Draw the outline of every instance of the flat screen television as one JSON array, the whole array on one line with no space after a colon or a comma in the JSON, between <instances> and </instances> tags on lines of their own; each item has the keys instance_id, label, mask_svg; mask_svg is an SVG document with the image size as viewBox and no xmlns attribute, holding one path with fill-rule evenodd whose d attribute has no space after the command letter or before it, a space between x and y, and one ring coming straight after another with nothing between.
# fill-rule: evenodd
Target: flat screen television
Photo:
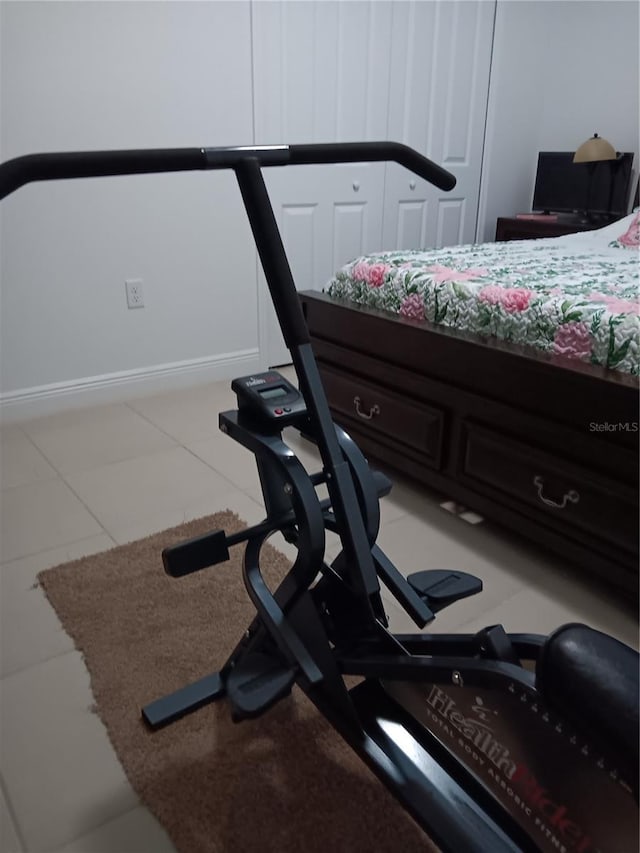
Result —
<instances>
[{"instance_id":1,"label":"flat screen television","mask_svg":"<svg viewBox=\"0 0 640 853\"><path fill-rule=\"evenodd\" d=\"M572 214L586 211L588 205L589 213L615 218L625 216L628 211L632 175L633 153L623 153L614 161L598 162L593 169L585 163L573 164L574 152L539 152L532 209L536 211ZM593 181L590 189L589 184L591 170L593 174Z\"/></svg>"}]
</instances>

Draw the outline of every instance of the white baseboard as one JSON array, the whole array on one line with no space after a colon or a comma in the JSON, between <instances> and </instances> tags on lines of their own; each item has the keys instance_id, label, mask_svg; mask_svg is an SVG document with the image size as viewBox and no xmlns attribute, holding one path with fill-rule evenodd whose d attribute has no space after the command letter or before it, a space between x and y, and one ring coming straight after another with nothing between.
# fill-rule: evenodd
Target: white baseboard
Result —
<instances>
[{"instance_id":1,"label":"white baseboard","mask_svg":"<svg viewBox=\"0 0 640 853\"><path fill-rule=\"evenodd\" d=\"M71 409L113 402L120 402L133 397L165 392L198 384L232 378L264 369L260 362L258 348L208 357L89 377L16 390L0 394L0 423L15 422Z\"/></svg>"}]
</instances>

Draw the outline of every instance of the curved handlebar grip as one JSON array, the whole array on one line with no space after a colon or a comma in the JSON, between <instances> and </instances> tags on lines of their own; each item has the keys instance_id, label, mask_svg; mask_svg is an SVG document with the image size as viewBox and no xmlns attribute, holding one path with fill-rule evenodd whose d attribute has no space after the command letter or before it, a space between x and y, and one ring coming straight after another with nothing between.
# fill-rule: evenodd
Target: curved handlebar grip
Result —
<instances>
[{"instance_id":1,"label":"curved handlebar grip","mask_svg":"<svg viewBox=\"0 0 640 853\"><path fill-rule=\"evenodd\" d=\"M359 143L339 143L296 145L289 146L289 164L296 164L395 161L420 177L441 189L448 191L454 188L456 183L456 177L409 146L394 142L361 142Z\"/></svg>"},{"instance_id":2,"label":"curved handlebar grip","mask_svg":"<svg viewBox=\"0 0 640 853\"><path fill-rule=\"evenodd\" d=\"M209 168L205 152L202 148L183 149L152 149L53 153L20 156L0 164L0 200L28 182L75 178L196 170Z\"/></svg>"}]
</instances>

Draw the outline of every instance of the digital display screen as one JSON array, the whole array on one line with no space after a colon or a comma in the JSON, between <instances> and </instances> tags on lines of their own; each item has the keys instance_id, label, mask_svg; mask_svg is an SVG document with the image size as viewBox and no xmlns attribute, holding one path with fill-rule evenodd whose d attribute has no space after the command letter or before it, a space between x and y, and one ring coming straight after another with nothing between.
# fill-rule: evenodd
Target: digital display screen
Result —
<instances>
[{"instance_id":1,"label":"digital display screen","mask_svg":"<svg viewBox=\"0 0 640 853\"><path fill-rule=\"evenodd\" d=\"M285 396L287 395L287 390L281 386L274 388L270 388L258 391L261 397L265 399L270 399Z\"/></svg>"}]
</instances>

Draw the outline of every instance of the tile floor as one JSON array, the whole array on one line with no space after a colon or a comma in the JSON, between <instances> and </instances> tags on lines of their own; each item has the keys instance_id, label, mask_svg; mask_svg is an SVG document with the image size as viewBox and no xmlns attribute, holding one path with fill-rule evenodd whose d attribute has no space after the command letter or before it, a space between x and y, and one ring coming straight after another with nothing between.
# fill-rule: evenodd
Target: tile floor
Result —
<instances>
[{"instance_id":1,"label":"tile floor","mask_svg":"<svg viewBox=\"0 0 640 853\"><path fill-rule=\"evenodd\" d=\"M0 852L5 853L166 853L174 849L159 825L140 804L127 782L97 717L88 711L92 700L83 663L39 589L33 587L37 572L49 566L108 548L220 509L231 508L250 523L261 518L260 494L252 455L218 432L216 411L234 406L228 382L55 415L1 429L0 650ZM439 616L433 630L473 629L500 621L510 630L545 632L567 620L583 620L636 646L638 628L633 618L600 590L577 580L567 567L487 524L470 525L440 508L443 496L416 490L409 483L397 481L393 493L383 501L380 544L404 573L430 567L457 567L482 576L486 588L480 596L462 602ZM394 630L414 630L413 624L390 600L388 610ZM315 456L307 442L296 441L302 461L311 463Z\"/></svg>"}]
</instances>

